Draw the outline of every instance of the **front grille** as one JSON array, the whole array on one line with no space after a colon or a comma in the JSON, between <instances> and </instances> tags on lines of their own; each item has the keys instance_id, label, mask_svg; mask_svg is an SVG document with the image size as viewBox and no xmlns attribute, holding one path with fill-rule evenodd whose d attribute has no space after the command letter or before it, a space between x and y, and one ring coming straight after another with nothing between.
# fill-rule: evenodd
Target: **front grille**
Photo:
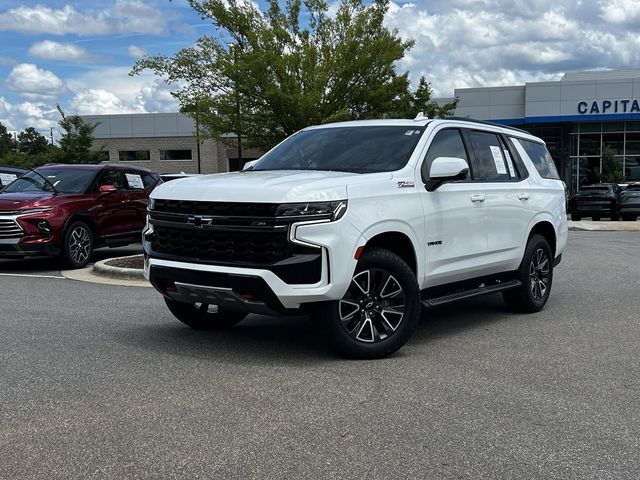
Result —
<instances>
[{"instance_id":1,"label":"front grille","mask_svg":"<svg viewBox=\"0 0 640 480\"><path fill-rule=\"evenodd\" d=\"M281 231L259 231L253 232L226 230L182 228L155 225L151 240L152 249L157 252L183 257L195 258L203 261L240 262L256 264L272 264L295 255L295 245L288 241L286 229Z\"/></svg>"},{"instance_id":2,"label":"front grille","mask_svg":"<svg viewBox=\"0 0 640 480\"><path fill-rule=\"evenodd\" d=\"M278 204L266 203L213 202L192 201L174 200L166 200L158 199L154 201L154 211L173 213L188 215L209 215L229 217L275 217Z\"/></svg>"},{"instance_id":3,"label":"front grille","mask_svg":"<svg viewBox=\"0 0 640 480\"><path fill-rule=\"evenodd\" d=\"M10 219L0 219L0 239L7 238L15 238L23 236L23 231L20 227L14 220Z\"/></svg>"},{"instance_id":4,"label":"front grille","mask_svg":"<svg viewBox=\"0 0 640 480\"><path fill-rule=\"evenodd\" d=\"M154 231L145 237L149 243L150 255L165 259L270 270L285 282L291 284L312 284L320 281L322 270L322 248L300 245L289 241L290 224L300 219L276 217L277 204L237 203L155 200L154 208L150 212L149 219Z\"/></svg>"}]
</instances>

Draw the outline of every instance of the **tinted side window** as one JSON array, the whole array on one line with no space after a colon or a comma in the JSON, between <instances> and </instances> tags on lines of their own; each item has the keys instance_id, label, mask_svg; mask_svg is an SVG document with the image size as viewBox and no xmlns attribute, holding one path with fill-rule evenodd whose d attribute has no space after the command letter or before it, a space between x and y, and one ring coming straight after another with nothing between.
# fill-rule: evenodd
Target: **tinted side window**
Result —
<instances>
[{"instance_id":1,"label":"tinted side window","mask_svg":"<svg viewBox=\"0 0 640 480\"><path fill-rule=\"evenodd\" d=\"M424 160L421 168L421 172L423 180L429 179L429 173L431 165L436 158L441 157L456 157L464 159L469 163L464 144L459 129L446 129L438 132L431 143Z\"/></svg>"},{"instance_id":2,"label":"tinted side window","mask_svg":"<svg viewBox=\"0 0 640 480\"><path fill-rule=\"evenodd\" d=\"M498 136L494 133L477 131L469 131L469 138L474 152L473 177L476 180L490 182L509 181L510 177L504 157L502 145Z\"/></svg>"},{"instance_id":3,"label":"tinted side window","mask_svg":"<svg viewBox=\"0 0 640 480\"><path fill-rule=\"evenodd\" d=\"M514 142L518 140L512 137L508 137L509 139L509 149L511 153L512 158L519 173L521 178L528 178L529 173L522 159L514 145Z\"/></svg>"},{"instance_id":4,"label":"tinted side window","mask_svg":"<svg viewBox=\"0 0 640 480\"><path fill-rule=\"evenodd\" d=\"M159 179L160 179L158 175L156 174L145 173L144 175L143 173L143 180L145 188L146 189L152 188L153 187L158 183Z\"/></svg>"},{"instance_id":5,"label":"tinted side window","mask_svg":"<svg viewBox=\"0 0 640 480\"><path fill-rule=\"evenodd\" d=\"M522 139L516 140L521 144L534 165L536 169L543 178L554 179L560 179L554 162L544 144Z\"/></svg>"},{"instance_id":6,"label":"tinted side window","mask_svg":"<svg viewBox=\"0 0 640 480\"><path fill-rule=\"evenodd\" d=\"M114 186L119 190L123 190L127 187L123 173L118 171L108 171L103 173L98 180L98 188L104 185L110 185Z\"/></svg>"}]
</instances>

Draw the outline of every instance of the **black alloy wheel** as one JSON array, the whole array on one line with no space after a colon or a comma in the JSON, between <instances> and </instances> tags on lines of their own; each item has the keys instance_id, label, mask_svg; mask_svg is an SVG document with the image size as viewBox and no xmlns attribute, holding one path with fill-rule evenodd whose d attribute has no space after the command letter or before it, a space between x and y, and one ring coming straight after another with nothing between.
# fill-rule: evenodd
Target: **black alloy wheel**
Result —
<instances>
[{"instance_id":1,"label":"black alloy wheel","mask_svg":"<svg viewBox=\"0 0 640 480\"><path fill-rule=\"evenodd\" d=\"M339 301L339 314L342 327L354 340L363 342L372 343L383 341L394 334L400 325L405 315L405 296L404 291L396 278L390 272L377 268L362 270L355 275L344 298Z\"/></svg>"},{"instance_id":2,"label":"black alloy wheel","mask_svg":"<svg viewBox=\"0 0 640 480\"><path fill-rule=\"evenodd\" d=\"M364 250L345 294L340 300L323 304L316 314L318 323L326 327L326 331L330 336L329 340L333 347L340 355L351 358L381 358L389 355L403 346L411 336L417 327L421 312L420 295L415 273L402 258L387 250L373 247Z\"/></svg>"},{"instance_id":3,"label":"black alloy wheel","mask_svg":"<svg viewBox=\"0 0 640 480\"><path fill-rule=\"evenodd\" d=\"M89 226L85 222L78 221L69 226L64 236L63 243L63 255L68 265L72 268L83 268L90 262L93 251L93 235Z\"/></svg>"}]
</instances>

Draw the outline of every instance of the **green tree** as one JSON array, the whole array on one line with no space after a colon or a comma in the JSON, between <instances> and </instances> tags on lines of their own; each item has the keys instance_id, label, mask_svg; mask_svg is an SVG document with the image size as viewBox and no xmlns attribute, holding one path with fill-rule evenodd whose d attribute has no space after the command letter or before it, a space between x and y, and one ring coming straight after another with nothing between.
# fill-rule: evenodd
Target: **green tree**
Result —
<instances>
[{"instance_id":1,"label":"green tree","mask_svg":"<svg viewBox=\"0 0 640 480\"><path fill-rule=\"evenodd\" d=\"M33 127L28 127L18 135L18 146L19 152L29 156L33 156L47 152L49 145L48 140Z\"/></svg>"},{"instance_id":2,"label":"green tree","mask_svg":"<svg viewBox=\"0 0 640 480\"><path fill-rule=\"evenodd\" d=\"M56 106L62 118L58 123L64 132L61 136L59 141L60 147L60 161L64 163L97 163L101 162L103 158L99 152L91 150L94 138L93 133L98 124L85 122L82 118L76 115L70 116L66 116L60 106Z\"/></svg>"},{"instance_id":3,"label":"green tree","mask_svg":"<svg viewBox=\"0 0 640 480\"><path fill-rule=\"evenodd\" d=\"M433 100L433 90L425 76L421 76L418 86L414 92L408 91L398 100L398 110L391 115L396 118L414 118L419 112L423 112L428 118L443 118L452 116L459 101L459 98L440 104Z\"/></svg>"},{"instance_id":4,"label":"green tree","mask_svg":"<svg viewBox=\"0 0 640 480\"><path fill-rule=\"evenodd\" d=\"M622 163L616 156L616 152L610 147L605 147L602 152L602 167L601 182L606 183L619 183L623 182L624 178L622 171Z\"/></svg>"},{"instance_id":5,"label":"green tree","mask_svg":"<svg viewBox=\"0 0 640 480\"><path fill-rule=\"evenodd\" d=\"M216 34L200 37L195 46L182 49L171 57L161 55L141 58L132 68L132 76L148 68L180 88L174 92L184 112L195 117L193 105L198 105L199 122L211 135L219 139L226 133L238 133L253 147L268 148L294 132L309 125L351 119L382 118L398 110L398 103L408 90L408 73L397 74L394 65L414 43L400 39L397 30L390 30L384 26L384 17L389 7L389 0L374 0L366 4L361 0L341 0L335 16L329 15L328 4L323 0L287 0L283 8L277 0L270 0L268 11L263 14L249 0L188 0L189 4L202 18L212 20Z\"/></svg>"},{"instance_id":6,"label":"green tree","mask_svg":"<svg viewBox=\"0 0 640 480\"><path fill-rule=\"evenodd\" d=\"M11 151L15 151L15 147L14 140L12 136L8 131L5 125L0 122L0 157L4 156Z\"/></svg>"}]
</instances>

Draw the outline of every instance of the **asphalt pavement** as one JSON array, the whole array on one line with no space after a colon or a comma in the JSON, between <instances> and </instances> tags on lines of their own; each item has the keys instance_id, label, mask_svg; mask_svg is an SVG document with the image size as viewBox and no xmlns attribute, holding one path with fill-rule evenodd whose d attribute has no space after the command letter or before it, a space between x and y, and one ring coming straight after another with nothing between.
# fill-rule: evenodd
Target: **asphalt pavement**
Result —
<instances>
[{"instance_id":1,"label":"asphalt pavement","mask_svg":"<svg viewBox=\"0 0 640 480\"><path fill-rule=\"evenodd\" d=\"M190 330L172 318L154 289L93 284L61 278L1 276L0 286L0 479L180 478L259 478L574 479L638 479L640 470L640 232L570 232L570 244L556 273L550 302L540 314L520 315L508 313L499 296L481 298L427 312L415 337L391 359L347 362L328 353L308 319L252 316L231 331L202 333ZM14 265L8 274L21 275Z\"/></svg>"}]
</instances>

